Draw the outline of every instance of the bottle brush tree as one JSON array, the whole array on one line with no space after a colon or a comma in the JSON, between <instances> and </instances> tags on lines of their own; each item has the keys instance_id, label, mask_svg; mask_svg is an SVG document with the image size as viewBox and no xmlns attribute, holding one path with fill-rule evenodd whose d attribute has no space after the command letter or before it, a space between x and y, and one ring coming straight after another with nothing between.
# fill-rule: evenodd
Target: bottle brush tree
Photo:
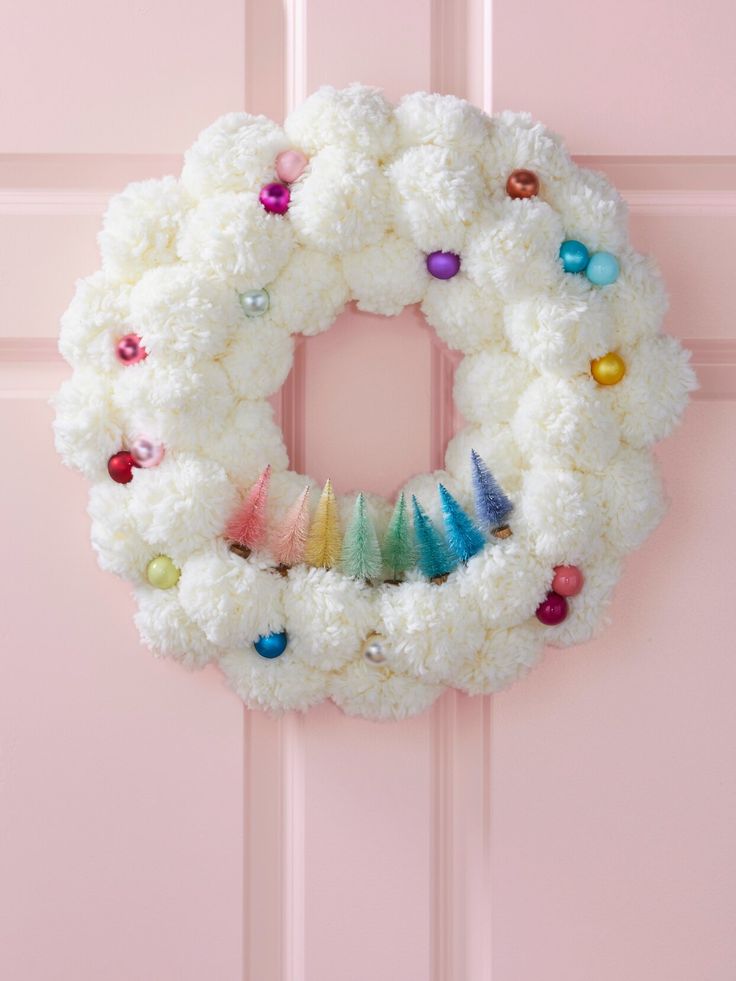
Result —
<instances>
[{"instance_id":1,"label":"bottle brush tree","mask_svg":"<svg viewBox=\"0 0 736 981\"><path fill-rule=\"evenodd\" d=\"M425 576L434 582L440 583L444 581L452 570L456 567L457 561L451 553L445 541L415 497L413 496L414 528L418 549L418 560L420 569Z\"/></svg>"},{"instance_id":2,"label":"bottle brush tree","mask_svg":"<svg viewBox=\"0 0 736 981\"><path fill-rule=\"evenodd\" d=\"M382 574L382 560L380 548L375 528L370 516L364 494L360 493L356 499L352 516L344 537L342 548L342 568L347 575L370 582L380 578Z\"/></svg>"},{"instance_id":3,"label":"bottle brush tree","mask_svg":"<svg viewBox=\"0 0 736 981\"><path fill-rule=\"evenodd\" d=\"M448 546L461 562L465 563L474 555L484 547L485 539L482 533L453 496L443 485L438 486Z\"/></svg>"}]
</instances>

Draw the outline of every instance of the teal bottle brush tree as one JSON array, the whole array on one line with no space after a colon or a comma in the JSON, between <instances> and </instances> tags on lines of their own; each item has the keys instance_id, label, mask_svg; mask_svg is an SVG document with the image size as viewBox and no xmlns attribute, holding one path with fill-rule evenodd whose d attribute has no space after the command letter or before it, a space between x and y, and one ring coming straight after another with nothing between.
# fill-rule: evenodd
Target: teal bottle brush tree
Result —
<instances>
[{"instance_id":1,"label":"teal bottle brush tree","mask_svg":"<svg viewBox=\"0 0 736 981\"><path fill-rule=\"evenodd\" d=\"M409 513L403 491L397 501L383 541L383 560L389 576L388 583L398 584L406 572L416 564L416 549L413 537Z\"/></svg>"},{"instance_id":2,"label":"teal bottle brush tree","mask_svg":"<svg viewBox=\"0 0 736 981\"><path fill-rule=\"evenodd\" d=\"M414 530L418 548L418 562L421 572L435 584L440 584L445 581L450 573L457 565L457 560L451 553L445 541L415 497L413 496Z\"/></svg>"},{"instance_id":3,"label":"teal bottle brush tree","mask_svg":"<svg viewBox=\"0 0 736 981\"><path fill-rule=\"evenodd\" d=\"M460 562L465 563L484 547L485 541L483 534L444 485L440 484L438 486L448 545Z\"/></svg>"}]
</instances>

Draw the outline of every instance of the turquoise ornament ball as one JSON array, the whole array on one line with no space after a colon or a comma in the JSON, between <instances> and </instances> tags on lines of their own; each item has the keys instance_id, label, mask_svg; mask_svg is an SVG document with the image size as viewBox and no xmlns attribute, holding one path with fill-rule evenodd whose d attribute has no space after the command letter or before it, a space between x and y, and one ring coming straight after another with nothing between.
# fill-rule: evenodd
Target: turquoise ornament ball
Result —
<instances>
[{"instance_id":1,"label":"turquoise ornament ball","mask_svg":"<svg viewBox=\"0 0 736 981\"><path fill-rule=\"evenodd\" d=\"M260 635L254 643L255 649L260 656L269 659L273 659L278 657L285 651L288 641L288 637L285 630L280 632Z\"/></svg>"},{"instance_id":2,"label":"turquoise ornament ball","mask_svg":"<svg viewBox=\"0 0 736 981\"><path fill-rule=\"evenodd\" d=\"M610 285L616 281L619 275L620 270L618 261L616 257L610 253L606 252L597 252L591 255L585 271L587 277L592 284L600 286Z\"/></svg>"},{"instance_id":3,"label":"turquoise ornament ball","mask_svg":"<svg viewBox=\"0 0 736 981\"><path fill-rule=\"evenodd\" d=\"M589 252L584 244L576 240L566 240L560 245L559 255L565 272L574 274L584 272L590 260Z\"/></svg>"}]
</instances>

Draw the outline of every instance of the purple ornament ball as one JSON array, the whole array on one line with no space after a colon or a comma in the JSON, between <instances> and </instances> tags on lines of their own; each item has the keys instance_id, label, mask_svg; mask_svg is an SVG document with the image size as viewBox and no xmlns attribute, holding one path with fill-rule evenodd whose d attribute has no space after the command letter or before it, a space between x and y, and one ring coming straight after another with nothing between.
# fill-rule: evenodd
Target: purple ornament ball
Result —
<instances>
[{"instance_id":1,"label":"purple ornament ball","mask_svg":"<svg viewBox=\"0 0 736 981\"><path fill-rule=\"evenodd\" d=\"M539 621L546 626L554 626L559 624L565 620L568 611L567 600L562 596L553 591L549 591L545 599L539 605L536 611L536 616Z\"/></svg>"},{"instance_id":2,"label":"purple ornament ball","mask_svg":"<svg viewBox=\"0 0 736 981\"><path fill-rule=\"evenodd\" d=\"M274 182L266 185L262 188L259 194L259 199L265 210L268 212L281 215L285 214L289 207L290 199L290 189L281 183Z\"/></svg>"},{"instance_id":3,"label":"purple ornament ball","mask_svg":"<svg viewBox=\"0 0 736 981\"><path fill-rule=\"evenodd\" d=\"M460 258L457 254L450 252L436 251L428 254L426 261L427 269L432 276L439 279L446 280L455 276L459 271L461 262Z\"/></svg>"}]
</instances>

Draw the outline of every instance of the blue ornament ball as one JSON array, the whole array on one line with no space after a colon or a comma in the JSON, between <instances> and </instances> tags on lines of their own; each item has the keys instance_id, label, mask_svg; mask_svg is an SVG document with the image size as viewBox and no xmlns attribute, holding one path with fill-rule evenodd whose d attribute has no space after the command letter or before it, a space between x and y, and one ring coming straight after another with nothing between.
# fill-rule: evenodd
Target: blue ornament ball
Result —
<instances>
[{"instance_id":1,"label":"blue ornament ball","mask_svg":"<svg viewBox=\"0 0 736 981\"><path fill-rule=\"evenodd\" d=\"M610 253L606 252L596 252L591 255L585 272L589 281L595 285L602 286L609 285L615 282L619 275L620 270L618 261L616 257Z\"/></svg>"},{"instance_id":2,"label":"blue ornament ball","mask_svg":"<svg viewBox=\"0 0 736 981\"><path fill-rule=\"evenodd\" d=\"M586 270L590 256L588 250L584 244L576 240L566 240L560 245L559 256L563 265L564 271L568 273L580 273Z\"/></svg>"},{"instance_id":3,"label":"blue ornament ball","mask_svg":"<svg viewBox=\"0 0 736 981\"><path fill-rule=\"evenodd\" d=\"M288 637L286 631L283 631L264 635L260 635L254 643L255 649L260 656L269 659L273 659L278 657L285 651L288 641Z\"/></svg>"}]
</instances>

